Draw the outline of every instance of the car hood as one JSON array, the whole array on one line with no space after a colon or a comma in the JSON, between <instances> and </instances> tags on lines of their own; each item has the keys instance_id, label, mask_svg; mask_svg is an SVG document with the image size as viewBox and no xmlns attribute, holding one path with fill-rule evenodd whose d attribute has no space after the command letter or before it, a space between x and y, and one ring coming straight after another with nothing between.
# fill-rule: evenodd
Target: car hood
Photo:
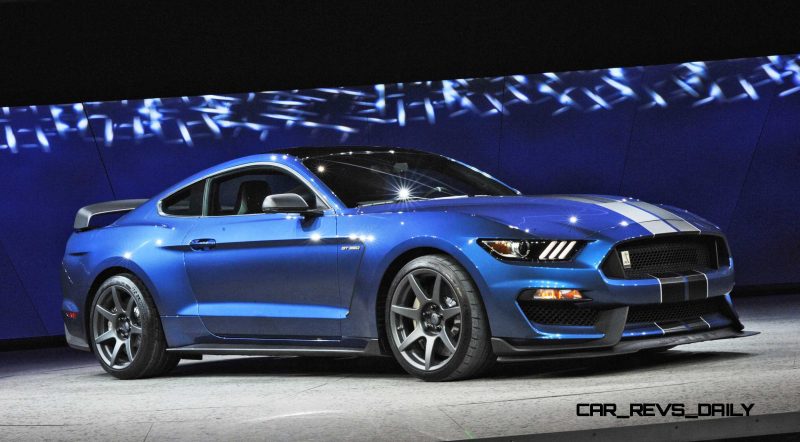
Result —
<instances>
[{"instance_id":1,"label":"car hood","mask_svg":"<svg viewBox=\"0 0 800 442\"><path fill-rule=\"evenodd\" d=\"M637 236L650 234L705 230L715 228L704 220L682 210L678 216L676 209L653 205L634 199L611 196L587 195L548 195L544 196L526 196L447 198L365 207L361 209L361 213L412 212L432 212L455 213L484 218L525 232L531 235L544 238L575 239L588 239L613 229L625 231L624 236Z\"/></svg>"}]
</instances>

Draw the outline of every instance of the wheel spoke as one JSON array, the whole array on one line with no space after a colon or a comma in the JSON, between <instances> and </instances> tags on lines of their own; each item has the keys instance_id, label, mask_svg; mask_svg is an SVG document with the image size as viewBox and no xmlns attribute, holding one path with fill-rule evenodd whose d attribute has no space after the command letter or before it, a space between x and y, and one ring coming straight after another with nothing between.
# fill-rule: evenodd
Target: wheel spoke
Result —
<instances>
[{"instance_id":1,"label":"wheel spoke","mask_svg":"<svg viewBox=\"0 0 800 442\"><path fill-rule=\"evenodd\" d=\"M115 319L115 315L100 305L99 304L95 306L95 310L105 318L109 321L114 321Z\"/></svg>"},{"instance_id":2,"label":"wheel spoke","mask_svg":"<svg viewBox=\"0 0 800 442\"><path fill-rule=\"evenodd\" d=\"M416 279L412 274L408 274L406 278L415 295L421 304L427 303L430 299L426 295Z\"/></svg>"},{"instance_id":3,"label":"wheel spoke","mask_svg":"<svg viewBox=\"0 0 800 442\"><path fill-rule=\"evenodd\" d=\"M433 289L431 294L431 298L434 302L440 306L442 306L441 291L441 282L442 278L441 274L437 273L435 279Z\"/></svg>"},{"instance_id":4,"label":"wheel spoke","mask_svg":"<svg viewBox=\"0 0 800 442\"><path fill-rule=\"evenodd\" d=\"M440 338L442 342L445 347L451 354L455 352L455 346L446 332L446 330L443 330L439 333L438 338Z\"/></svg>"},{"instance_id":5,"label":"wheel spoke","mask_svg":"<svg viewBox=\"0 0 800 442\"><path fill-rule=\"evenodd\" d=\"M125 309L125 312L128 317L129 318L133 318L133 312L135 305L135 301L132 295L129 299L129 300Z\"/></svg>"},{"instance_id":6,"label":"wheel spoke","mask_svg":"<svg viewBox=\"0 0 800 442\"><path fill-rule=\"evenodd\" d=\"M421 326L417 326L412 333L408 335L398 348L399 351L404 351L411 345L419 339L425 336L424 332Z\"/></svg>"},{"instance_id":7,"label":"wheel spoke","mask_svg":"<svg viewBox=\"0 0 800 442\"><path fill-rule=\"evenodd\" d=\"M127 339L124 343L125 348L129 363L130 362L132 362L134 357L132 352L132 348L130 339Z\"/></svg>"},{"instance_id":8,"label":"wheel spoke","mask_svg":"<svg viewBox=\"0 0 800 442\"><path fill-rule=\"evenodd\" d=\"M436 337L426 336L425 359L425 370L429 370L431 366L433 355L433 351L436 339Z\"/></svg>"},{"instance_id":9,"label":"wheel spoke","mask_svg":"<svg viewBox=\"0 0 800 442\"><path fill-rule=\"evenodd\" d=\"M142 329L140 326L133 324L131 324L130 333L133 334L142 334Z\"/></svg>"},{"instance_id":10,"label":"wheel spoke","mask_svg":"<svg viewBox=\"0 0 800 442\"><path fill-rule=\"evenodd\" d=\"M116 337L116 334L114 330L108 330L99 336L95 338L95 342L97 343L101 343Z\"/></svg>"},{"instance_id":11,"label":"wheel spoke","mask_svg":"<svg viewBox=\"0 0 800 442\"><path fill-rule=\"evenodd\" d=\"M450 308L442 309L443 320L447 320L455 316L460 315L461 312L460 307L454 307Z\"/></svg>"},{"instance_id":12,"label":"wheel spoke","mask_svg":"<svg viewBox=\"0 0 800 442\"><path fill-rule=\"evenodd\" d=\"M116 287L112 286L111 288L111 292L114 304L117 310L120 312L124 311L124 309L121 301Z\"/></svg>"},{"instance_id":13,"label":"wheel spoke","mask_svg":"<svg viewBox=\"0 0 800 442\"><path fill-rule=\"evenodd\" d=\"M109 365L113 366L115 363L119 355L119 353L124 343L124 341L118 339L115 344L114 348L110 357L110 361Z\"/></svg>"},{"instance_id":14,"label":"wheel spoke","mask_svg":"<svg viewBox=\"0 0 800 442\"><path fill-rule=\"evenodd\" d=\"M417 309L398 306L396 305L392 305L390 310L394 313L404 317L419 321L421 320L421 310L417 308Z\"/></svg>"}]
</instances>

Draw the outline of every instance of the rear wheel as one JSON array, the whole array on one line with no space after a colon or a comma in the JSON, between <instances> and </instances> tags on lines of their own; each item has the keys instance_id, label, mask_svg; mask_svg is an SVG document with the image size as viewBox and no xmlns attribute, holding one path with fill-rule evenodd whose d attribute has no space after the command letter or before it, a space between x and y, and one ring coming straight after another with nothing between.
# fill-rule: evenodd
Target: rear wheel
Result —
<instances>
[{"instance_id":1,"label":"rear wheel","mask_svg":"<svg viewBox=\"0 0 800 442\"><path fill-rule=\"evenodd\" d=\"M143 283L132 274L119 274L111 277L102 284L96 293L92 306L90 318L90 334L94 352L101 365L107 372L120 379L132 379L156 376L167 373L179 363L179 357L166 352L166 342L156 308Z\"/></svg>"},{"instance_id":2,"label":"rear wheel","mask_svg":"<svg viewBox=\"0 0 800 442\"><path fill-rule=\"evenodd\" d=\"M411 374L427 381L443 381L463 379L480 375L492 364L495 358L491 350L489 329L485 313L477 289L466 271L453 259L445 255L427 255L413 260L404 266L394 279L387 296L385 315L386 330L390 348L398 362Z\"/></svg>"}]
</instances>

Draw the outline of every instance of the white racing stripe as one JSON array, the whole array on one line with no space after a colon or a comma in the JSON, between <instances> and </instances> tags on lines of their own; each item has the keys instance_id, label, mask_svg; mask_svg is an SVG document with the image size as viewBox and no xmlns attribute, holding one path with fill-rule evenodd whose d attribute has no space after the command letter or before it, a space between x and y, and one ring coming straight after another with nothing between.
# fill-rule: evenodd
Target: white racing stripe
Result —
<instances>
[{"instance_id":1,"label":"white racing stripe","mask_svg":"<svg viewBox=\"0 0 800 442\"><path fill-rule=\"evenodd\" d=\"M555 197L599 206L624 216L637 223L653 234L681 232L701 232L698 228L679 216L669 211L655 205L639 201L626 201L614 200L601 197L588 196L554 195Z\"/></svg>"},{"instance_id":2,"label":"white racing stripe","mask_svg":"<svg viewBox=\"0 0 800 442\"><path fill-rule=\"evenodd\" d=\"M658 283L659 289L659 303L663 303L663 288L661 280L657 277L652 275L649 275L654 278L655 278Z\"/></svg>"},{"instance_id":3,"label":"white racing stripe","mask_svg":"<svg viewBox=\"0 0 800 442\"><path fill-rule=\"evenodd\" d=\"M608 203L595 203L597 205L620 214L632 220L654 234L669 233L676 232L677 230L656 216L634 206L621 202L612 202Z\"/></svg>"},{"instance_id":4,"label":"white racing stripe","mask_svg":"<svg viewBox=\"0 0 800 442\"><path fill-rule=\"evenodd\" d=\"M630 204L652 213L663 219L678 230L682 232L700 232L700 229L695 226L676 214L660 207L652 204L640 201L631 201Z\"/></svg>"},{"instance_id":5,"label":"white racing stripe","mask_svg":"<svg viewBox=\"0 0 800 442\"><path fill-rule=\"evenodd\" d=\"M709 296L709 282L708 277L705 273L698 271L695 272L702 274L705 280L706 289L705 296L707 299Z\"/></svg>"}]
</instances>

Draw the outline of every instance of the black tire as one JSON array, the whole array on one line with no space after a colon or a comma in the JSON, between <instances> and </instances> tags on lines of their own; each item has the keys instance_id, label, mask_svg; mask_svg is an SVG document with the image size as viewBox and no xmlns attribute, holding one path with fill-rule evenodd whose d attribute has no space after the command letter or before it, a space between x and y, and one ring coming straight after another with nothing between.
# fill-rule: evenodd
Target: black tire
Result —
<instances>
[{"instance_id":1,"label":"black tire","mask_svg":"<svg viewBox=\"0 0 800 442\"><path fill-rule=\"evenodd\" d=\"M409 373L425 381L450 381L477 377L486 371L496 360L491 348L489 326L478 289L466 271L453 259L446 255L427 255L415 259L405 265L395 277L386 296L384 319L389 346L396 360ZM420 296L411 285L431 293L430 297ZM456 308L460 309L460 313L451 313ZM435 303L434 298L439 298L439 304ZM426 347L431 344L431 351Z\"/></svg>"},{"instance_id":2,"label":"black tire","mask_svg":"<svg viewBox=\"0 0 800 442\"><path fill-rule=\"evenodd\" d=\"M172 370L180 361L179 357L166 351L167 345L157 310L145 286L139 278L132 274L125 273L112 276L100 286L94 296L91 306L90 320L88 328L91 348L104 370L118 379L138 379L163 375ZM103 339L98 345L98 339ZM134 357L130 360L131 353ZM117 345L119 350L115 352Z\"/></svg>"}]
</instances>

